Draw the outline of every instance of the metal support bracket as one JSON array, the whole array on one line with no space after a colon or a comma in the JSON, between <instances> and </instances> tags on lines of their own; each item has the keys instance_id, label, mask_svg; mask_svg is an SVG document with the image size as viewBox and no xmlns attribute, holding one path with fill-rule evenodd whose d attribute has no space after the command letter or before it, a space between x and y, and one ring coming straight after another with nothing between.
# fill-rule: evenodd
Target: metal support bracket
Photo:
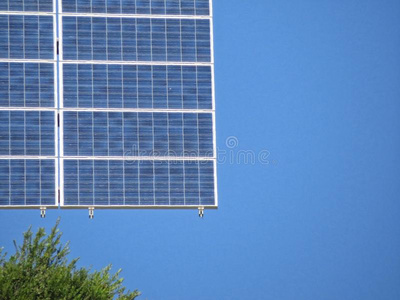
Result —
<instances>
[{"instance_id":1,"label":"metal support bracket","mask_svg":"<svg viewBox=\"0 0 400 300\"><path fill-rule=\"evenodd\" d=\"M41 218L45 218L46 214L46 207L40 207L40 216Z\"/></svg>"},{"instance_id":2,"label":"metal support bracket","mask_svg":"<svg viewBox=\"0 0 400 300\"><path fill-rule=\"evenodd\" d=\"M94 217L94 207L90 207L88 208L89 210L89 219L93 219Z\"/></svg>"},{"instance_id":3,"label":"metal support bracket","mask_svg":"<svg viewBox=\"0 0 400 300\"><path fill-rule=\"evenodd\" d=\"M204 207L200 207L198 208L199 212L199 217L202 218L204 217Z\"/></svg>"}]
</instances>

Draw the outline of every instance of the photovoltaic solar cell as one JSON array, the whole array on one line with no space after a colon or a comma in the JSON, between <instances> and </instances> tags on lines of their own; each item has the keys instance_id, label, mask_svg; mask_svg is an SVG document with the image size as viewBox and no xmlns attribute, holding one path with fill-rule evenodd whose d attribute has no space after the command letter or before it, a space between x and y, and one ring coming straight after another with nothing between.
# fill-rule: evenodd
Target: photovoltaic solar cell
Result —
<instances>
[{"instance_id":1,"label":"photovoltaic solar cell","mask_svg":"<svg viewBox=\"0 0 400 300\"><path fill-rule=\"evenodd\" d=\"M54 107L54 64L48 63L13 63L0 62L0 107Z\"/></svg>"},{"instance_id":2,"label":"photovoltaic solar cell","mask_svg":"<svg viewBox=\"0 0 400 300\"><path fill-rule=\"evenodd\" d=\"M209 5L209 0L63 0L63 4L62 8L64 12L91 13L125 14L144 14L167 15L199 15L201 16L210 14Z\"/></svg>"},{"instance_id":3,"label":"photovoltaic solar cell","mask_svg":"<svg viewBox=\"0 0 400 300\"><path fill-rule=\"evenodd\" d=\"M19 15L0 15L0 58L21 59L54 59L54 43L53 30L53 16Z\"/></svg>"},{"instance_id":4,"label":"photovoltaic solar cell","mask_svg":"<svg viewBox=\"0 0 400 300\"><path fill-rule=\"evenodd\" d=\"M85 64L64 64L63 69L64 95L64 107L95 108L149 108L172 109L212 109L211 66L175 66L125 65Z\"/></svg>"},{"instance_id":5,"label":"photovoltaic solar cell","mask_svg":"<svg viewBox=\"0 0 400 300\"><path fill-rule=\"evenodd\" d=\"M151 206L158 205L163 206L214 205L214 161L156 161L146 160L142 161L128 160L64 160L64 173L65 205L147 205Z\"/></svg>"},{"instance_id":6,"label":"photovoltaic solar cell","mask_svg":"<svg viewBox=\"0 0 400 300\"><path fill-rule=\"evenodd\" d=\"M139 18L128 18L80 17L63 16L63 60L70 60L148 61L201 62L211 62L210 38L210 21L206 19L161 19Z\"/></svg>"},{"instance_id":7,"label":"photovoltaic solar cell","mask_svg":"<svg viewBox=\"0 0 400 300\"><path fill-rule=\"evenodd\" d=\"M0 159L0 206L7 206L51 205L55 205L55 180L56 176L55 171L55 160L51 159Z\"/></svg>"}]
</instances>

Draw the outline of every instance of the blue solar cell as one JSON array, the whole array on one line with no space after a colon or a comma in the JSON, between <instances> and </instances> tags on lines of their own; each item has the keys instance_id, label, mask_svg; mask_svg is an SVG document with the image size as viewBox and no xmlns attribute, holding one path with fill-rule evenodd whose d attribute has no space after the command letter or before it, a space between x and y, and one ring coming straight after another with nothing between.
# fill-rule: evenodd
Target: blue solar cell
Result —
<instances>
[{"instance_id":1,"label":"blue solar cell","mask_svg":"<svg viewBox=\"0 0 400 300\"><path fill-rule=\"evenodd\" d=\"M107 13L111 14L114 13L122 13L121 6L121 1L119 0L107 0Z\"/></svg>"},{"instance_id":2,"label":"blue solar cell","mask_svg":"<svg viewBox=\"0 0 400 300\"><path fill-rule=\"evenodd\" d=\"M214 165L212 161L155 161L145 160L141 161L105 160L71 160L64 160L64 205L71 205L145 205L177 205L181 206L194 205L215 205L214 190Z\"/></svg>"},{"instance_id":3,"label":"blue solar cell","mask_svg":"<svg viewBox=\"0 0 400 300\"><path fill-rule=\"evenodd\" d=\"M183 114L184 123L183 124L183 130L184 152L184 156L195 157L199 155L199 142L198 133L199 129L198 124L198 115L196 114Z\"/></svg>"},{"instance_id":4,"label":"blue solar cell","mask_svg":"<svg viewBox=\"0 0 400 300\"><path fill-rule=\"evenodd\" d=\"M210 41L210 21L189 19L185 20L171 19L127 18L103 18L75 17L63 16L63 51L65 60L93 60L130 61L163 61L186 62L211 62Z\"/></svg>"},{"instance_id":5,"label":"blue solar cell","mask_svg":"<svg viewBox=\"0 0 400 300\"><path fill-rule=\"evenodd\" d=\"M75 160L76 161L68 160L64 160L63 168L64 176L64 202L69 203L73 202L74 203L79 204L79 200L78 177L78 165L79 161ZM97 171L101 171L97 174L104 174L102 170L95 170ZM95 194L95 197L97 198L100 196ZM100 188L95 185L98 190ZM105 183L103 186L108 185Z\"/></svg>"},{"instance_id":6,"label":"blue solar cell","mask_svg":"<svg viewBox=\"0 0 400 300\"><path fill-rule=\"evenodd\" d=\"M213 162L211 161L201 161L199 167L200 184L199 188L201 203L201 204L206 205L213 205L215 202L215 185L214 178L215 178Z\"/></svg>"},{"instance_id":7,"label":"blue solar cell","mask_svg":"<svg viewBox=\"0 0 400 300\"><path fill-rule=\"evenodd\" d=\"M154 165L153 167L154 162L152 161L139 161L139 174L140 178L139 182L140 200L140 204L143 205L154 205L155 203L154 192Z\"/></svg>"},{"instance_id":8,"label":"blue solar cell","mask_svg":"<svg viewBox=\"0 0 400 300\"><path fill-rule=\"evenodd\" d=\"M152 60L157 61L166 61L166 21L163 19L153 19L151 23L151 38Z\"/></svg>"},{"instance_id":9,"label":"blue solar cell","mask_svg":"<svg viewBox=\"0 0 400 300\"><path fill-rule=\"evenodd\" d=\"M199 114L198 117L198 135L199 147L199 151L198 155L206 157L211 156L211 153L213 153L213 130L212 126L213 122L211 114Z\"/></svg>"},{"instance_id":10,"label":"blue solar cell","mask_svg":"<svg viewBox=\"0 0 400 300\"><path fill-rule=\"evenodd\" d=\"M51 156L55 154L54 129L54 112L44 111L0 111L0 155L40 155Z\"/></svg>"},{"instance_id":11,"label":"blue solar cell","mask_svg":"<svg viewBox=\"0 0 400 300\"><path fill-rule=\"evenodd\" d=\"M180 6L181 14L184 15L194 15L196 14L195 7L195 0L181 0L180 2Z\"/></svg>"},{"instance_id":12,"label":"blue solar cell","mask_svg":"<svg viewBox=\"0 0 400 300\"><path fill-rule=\"evenodd\" d=\"M166 2L166 14L169 15L180 15L181 13L180 8L180 4L179 0L171 0Z\"/></svg>"},{"instance_id":13,"label":"blue solar cell","mask_svg":"<svg viewBox=\"0 0 400 300\"><path fill-rule=\"evenodd\" d=\"M138 90L138 107L141 108L151 108L153 107L152 102L152 77L151 66L138 66L138 84L137 82Z\"/></svg>"},{"instance_id":14,"label":"blue solar cell","mask_svg":"<svg viewBox=\"0 0 400 300\"><path fill-rule=\"evenodd\" d=\"M153 130L153 135L154 143L153 148L154 156L164 156L169 153L168 140L168 115L165 113L154 113Z\"/></svg>"},{"instance_id":15,"label":"blue solar cell","mask_svg":"<svg viewBox=\"0 0 400 300\"><path fill-rule=\"evenodd\" d=\"M64 64L63 70L64 86L64 107L97 108L157 108L200 109L212 109L212 88L211 67L207 66L154 66L116 65Z\"/></svg>"},{"instance_id":16,"label":"blue solar cell","mask_svg":"<svg viewBox=\"0 0 400 300\"><path fill-rule=\"evenodd\" d=\"M52 12L53 10L53 5L52 0L2 0L0 3L0 11L14 11L35 12Z\"/></svg>"},{"instance_id":17,"label":"blue solar cell","mask_svg":"<svg viewBox=\"0 0 400 300\"><path fill-rule=\"evenodd\" d=\"M28 159L27 160L19 159L0 159L0 206L7 206L14 205L18 206L37 205L55 205L55 160L50 160Z\"/></svg>"},{"instance_id":18,"label":"blue solar cell","mask_svg":"<svg viewBox=\"0 0 400 300\"><path fill-rule=\"evenodd\" d=\"M135 14L136 12L136 0L122 0L121 3L121 9L123 14Z\"/></svg>"},{"instance_id":19,"label":"blue solar cell","mask_svg":"<svg viewBox=\"0 0 400 300\"><path fill-rule=\"evenodd\" d=\"M124 163L123 161L109 161L109 189L110 201L110 205L123 205L124 203L124 173L123 169Z\"/></svg>"},{"instance_id":20,"label":"blue solar cell","mask_svg":"<svg viewBox=\"0 0 400 300\"><path fill-rule=\"evenodd\" d=\"M76 11L79 12L86 13L90 13L91 11L91 6L90 8L91 1L89 0L75 0L76 2ZM64 2L66 0L62 1Z\"/></svg>"},{"instance_id":21,"label":"blue solar cell","mask_svg":"<svg viewBox=\"0 0 400 300\"><path fill-rule=\"evenodd\" d=\"M111 108L122 108L123 106L122 100L123 86L122 70L122 66L118 65L109 65L108 68L107 79L108 83L107 86L108 102L108 106Z\"/></svg>"},{"instance_id":22,"label":"blue solar cell","mask_svg":"<svg viewBox=\"0 0 400 300\"><path fill-rule=\"evenodd\" d=\"M92 37L92 23L90 18L78 18L77 21L77 36L78 42L77 47L78 59L81 60L91 60L92 58L92 45L91 41Z\"/></svg>"},{"instance_id":23,"label":"blue solar cell","mask_svg":"<svg viewBox=\"0 0 400 300\"><path fill-rule=\"evenodd\" d=\"M54 59L53 48L53 17L49 16L7 15L0 15L0 58L21 59Z\"/></svg>"},{"instance_id":24,"label":"blue solar cell","mask_svg":"<svg viewBox=\"0 0 400 300\"><path fill-rule=\"evenodd\" d=\"M10 63L0 62L0 107L54 107L54 65L46 63Z\"/></svg>"},{"instance_id":25,"label":"blue solar cell","mask_svg":"<svg viewBox=\"0 0 400 300\"><path fill-rule=\"evenodd\" d=\"M93 188L93 171L94 173L92 161L82 160L78 162L79 168L79 172L77 177L79 185L78 187L79 191L79 198L80 204L85 205L89 205L93 204L93 195L94 197Z\"/></svg>"},{"instance_id":26,"label":"blue solar cell","mask_svg":"<svg viewBox=\"0 0 400 300\"><path fill-rule=\"evenodd\" d=\"M211 47L211 42L210 25L209 20L195 20L196 26L196 39L197 61L200 62L209 62L211 59L210 49Z\"/></svg>"},{"instance_id":27,"label":"blue solar cell","mask_svg":"<svg viewBox=\"0 0 400 300\"><path fill-rule=\"evenodd\" d=\"M109 199L110 195L109 190L109 162L107 161L102 161L98 160L100 161L95 161L93 162L94 168L94 192L95 198L94 198L99 205L108 205L109 203ZM76 199L72 199L72 201L76 201Z\"/></svg>"},{"instance_id":28,"label":"blue solar cell","mask_svg":"<svg viewBox=\"0 0 400 300\"><path fill-rule=\"evenodd\" d=\"M155 162L154 163L154 184L153 182L154 188L154 201L156 205L169 205L169 198L170 200L169 193L169 165L168 161L157 161Z\"/></svg>"},{"instance_id":29,"label":"blue solar cell","mask_svg":"<svg viewBox=\"0 0 400 300\"><path fill-rule=\"evenodd\" d=\"M208 0L195 0L196 11L196 15L210 15L210 6L209 8L210 1Z\"/></svg>"},{"instance_id":30,"label":"blue solar cell","mask_svg":"<svg viewBox=\"0 0 400 300\"><path fill-rule=\"evenodd\" d=\"M213 144L212 115L208 113L161 113L142 112L138 113L132 112L64 112L64 155L69 156L158 156L213 157Z\"/></svg>"},{"instance_id":31,"label":"blue solar cell","mask_svg":"<svg viewBox=\"0 0 400 300\"><path fill-rule=\"evenodd\" d=\"M198 162L194 161L185 161L184 164L185 188L184 186L185 192L185 204L188 205L196 205L200 204L199 201L200 192L199 188L200 186L199 173L199 169Z\"/></svg>"}]
</instances>

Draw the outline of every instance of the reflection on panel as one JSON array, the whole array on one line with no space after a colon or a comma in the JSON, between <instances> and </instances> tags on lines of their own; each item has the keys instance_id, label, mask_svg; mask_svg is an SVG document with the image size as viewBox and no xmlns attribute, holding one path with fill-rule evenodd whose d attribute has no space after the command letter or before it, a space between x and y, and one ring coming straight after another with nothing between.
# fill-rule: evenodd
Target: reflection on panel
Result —
<instances>
[{"instance_id":1,"label":"reflection on panel","mask_svg":"<svg viewBox=\"0 0 400 300\"><path fill-rule=\"evenodd\" d=\"M178 206L197 205L215 205L214 192L214 168L213 161L154 161L92 160L64 160L64 205L165 205Z\"/></svg>"}]
</instances>

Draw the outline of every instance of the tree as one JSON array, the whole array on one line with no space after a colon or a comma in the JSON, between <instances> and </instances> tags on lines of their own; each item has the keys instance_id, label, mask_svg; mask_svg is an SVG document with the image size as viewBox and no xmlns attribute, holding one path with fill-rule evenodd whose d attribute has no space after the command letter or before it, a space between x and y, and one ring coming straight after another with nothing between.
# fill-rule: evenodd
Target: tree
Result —
<instances>
[{"instance_id":1,"label":"tree","mask_svg":"<svg viewBox=\"0 0 400 300\"><path fill-rule=\"evenodd\" d=\"M62 233L58 230L59 219L48 236L43 227L39 229L34 237L31 228L24 233L22 246L18 246L14 240L16 253L8 258L6 254L0 248L0 299L7 300L53 299L74 300L103 300L116 299L123 300L134 299L141 294L136 290L132 292L128 291L122 286L123 278L119 278L120 270L114 274L110 274L111 264L100 271L94 271L76 266L78 259L74 259L69 262L66 256L70 253L69 243L61 244Z\"/></svg>"}]
</instances>

